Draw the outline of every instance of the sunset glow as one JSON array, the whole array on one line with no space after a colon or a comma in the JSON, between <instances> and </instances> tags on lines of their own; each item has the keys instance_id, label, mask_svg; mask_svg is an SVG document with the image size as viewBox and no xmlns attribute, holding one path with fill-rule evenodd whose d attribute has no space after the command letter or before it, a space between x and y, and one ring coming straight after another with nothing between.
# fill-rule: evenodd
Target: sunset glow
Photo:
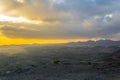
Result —
<instances>
[{"instance_id":1,"label":"sunset glow","mask_svg":"<svg viewBox=\"0 0 120 80\"><path fill-rule=\"evenodd\" d=\"M17 0L17 2L24 3L24 0Z\"/></svg>"},{"instance_id":2,"label":"sunset glow","mask_svg":"<svg viewBox=\"0 0 120 80\"><path fill-rule=\"evenodd\" d=\"M12 17L1 14L0 15L0 22L11 22L15 23L24 22L31 22L23 17Z\"/></svg>"},{"instance_id":3,"label":"sunset glow","mask_svg":"<svg viewBox=\"0 0 120 80\"><path fill-rule=\"evenodd\" d=\"M120 18L119 2L113 1L108 2L104 1L102 2L98 0L75 0L77 1L69 0L0 0L0 45L8 44L31 44L38 43L43 44L60 43L64 43L73 41L83 41L92 40L105 39L120 40L120 33L119 20L120 22L119 16ZM87 8L89 7L90 9Z\"/></svg>"}]
</instances>

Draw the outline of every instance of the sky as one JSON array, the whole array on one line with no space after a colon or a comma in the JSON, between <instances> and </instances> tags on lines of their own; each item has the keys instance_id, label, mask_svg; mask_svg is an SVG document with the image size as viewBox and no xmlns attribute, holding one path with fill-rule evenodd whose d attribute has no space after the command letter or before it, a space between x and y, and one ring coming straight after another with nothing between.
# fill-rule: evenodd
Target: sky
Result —
<instances>
[{"instance_id":1,"label":"sky","mask_svg":"<svg viewBox=\"0 0 120 80\"><path fill-rule=\"evenodd\" d=\"M31 44L38 43L42 44L55 43L61 43L75 41L81 41L94 40L105 39L120 40L120 0L0 0L0 45L15 44Z\"/></svg>"}]
</instances>

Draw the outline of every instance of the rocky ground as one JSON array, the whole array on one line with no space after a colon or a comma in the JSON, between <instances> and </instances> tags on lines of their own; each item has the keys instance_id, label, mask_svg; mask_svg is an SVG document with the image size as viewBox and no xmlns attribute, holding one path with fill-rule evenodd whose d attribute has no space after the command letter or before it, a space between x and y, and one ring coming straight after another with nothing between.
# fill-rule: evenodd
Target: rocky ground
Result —
<instances>
[{"instance_id":1,"label":"rocky ground","mask_svg":"<svg viewBox=\"0 0 120 80\"><path fill-rule=\"evenodd\" d=\"M51 46L38 47L34 46L33 53L32 51L28 51L30 50L30 47L24 47L24 48L27 52L23 54L14 54L7 56L9 55L3 55L1 52L0 61L0 80L120 80L120 57L120 51L119 47L106 48L100 47L85 48L77 47L70 47L66 46L62 47L60 46L55 48L53 45L51 49ZM36 52L39 53L41 52L44 53L44 56L40 54L36 54ZM92 51L96 49L98 50L96 51ZM32 53L30 54L26 54L30 52ZM50 53L51 53L49 56L47 55ZM76 51L78 52L73 52ZM60 53L61 51L61 55Z\"/></svg>"}]
</instances>

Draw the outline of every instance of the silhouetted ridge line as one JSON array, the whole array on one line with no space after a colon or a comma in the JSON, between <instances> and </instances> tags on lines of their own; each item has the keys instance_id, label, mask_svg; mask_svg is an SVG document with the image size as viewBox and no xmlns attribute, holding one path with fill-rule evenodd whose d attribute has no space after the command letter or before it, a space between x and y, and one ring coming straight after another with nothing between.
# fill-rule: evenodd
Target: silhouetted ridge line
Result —
<instances>
[{"instance_id":1,"label":"silhouetted ridge line","mask_svg":"<svg viewBox=\"0 0 120 80\"><path fill-rule=\"evenodd\" d=\"M120 46L120 41L116 41L108 40L101 40L95 41L89 40L91 41L83 42L71 42L67 44L74 45L87 46L103 46L107 47L112 46Z\"/></svg>"}]
</instances>

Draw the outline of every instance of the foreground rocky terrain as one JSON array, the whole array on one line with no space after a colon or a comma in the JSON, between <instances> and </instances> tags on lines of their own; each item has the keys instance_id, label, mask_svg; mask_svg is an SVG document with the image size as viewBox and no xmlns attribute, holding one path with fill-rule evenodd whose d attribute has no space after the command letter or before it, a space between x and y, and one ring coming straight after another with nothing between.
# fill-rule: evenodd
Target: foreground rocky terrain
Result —
<instances>
[{"instance_id":1,"label":"foreground rocky terrain","mask_svg":"<svg viewBox=\"0 0 120 80\"><path fill-rule=\"evenodd\" d=\"M120 80L120 76L119 78L120 72L120 47L86 47L63 45L25 45L17 46L13 45L15 46L1 46L0 49L0 80Z\"/></svg>"}]
</instances>

